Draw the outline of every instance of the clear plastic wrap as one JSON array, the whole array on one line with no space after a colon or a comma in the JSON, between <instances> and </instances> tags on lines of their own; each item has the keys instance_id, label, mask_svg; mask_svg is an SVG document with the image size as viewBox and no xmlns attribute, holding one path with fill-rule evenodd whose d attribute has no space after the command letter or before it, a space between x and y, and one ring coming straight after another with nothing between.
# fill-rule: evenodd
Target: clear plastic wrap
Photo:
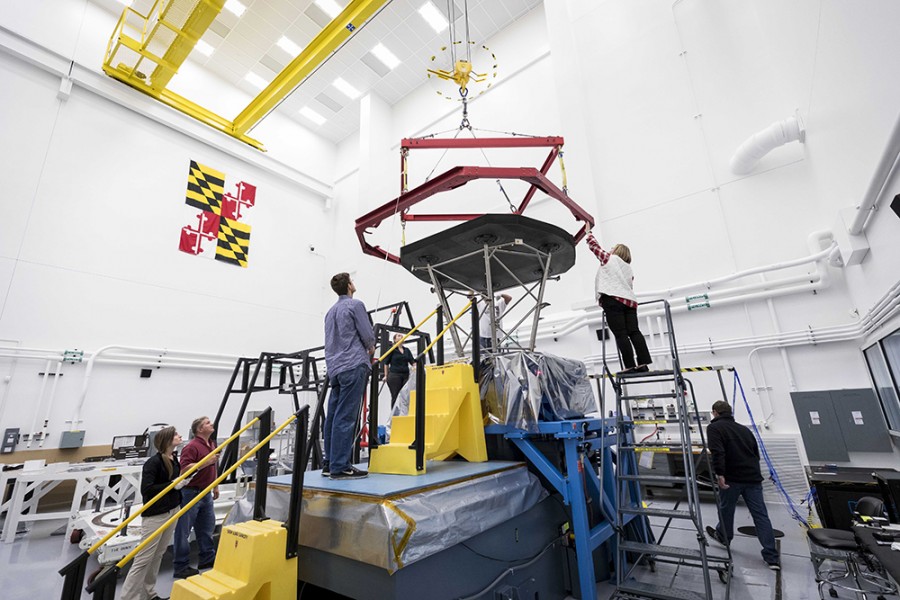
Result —
<instances>
[{"instance_id":1,"label":"clear plastic wrap","mask_svg":"<svg viewBox=\"0 0 900 600\"><path fill-rule=\"evenodd\" d=\"M482 363L480 386L483 408L492 423L511 426L528 431L537 431L537 421L555 421L579 418L596 411L595 399L584 364L579 361L533 352L520 351L506 354L491 356Z\"/></svg>"},{"instance_id":2,"label":"clear plastic wrap","mask_svg":"<svg viewBox=\"0 0 900 600\"><path fill-rule=\"evenodd\" d=\"M313 489L304 489L299 541L303 545L386 569L391 574L405 566L451 547L530 509L547 496L546 491L523 464L449 485L426 488L419 492L391 497L366 496ZM267 495L267 516L285 521L290 488L272 484ZM238 522L252 518L252 497L237 503L229 518L229 522Z\"/></svg>"}]
</instances>

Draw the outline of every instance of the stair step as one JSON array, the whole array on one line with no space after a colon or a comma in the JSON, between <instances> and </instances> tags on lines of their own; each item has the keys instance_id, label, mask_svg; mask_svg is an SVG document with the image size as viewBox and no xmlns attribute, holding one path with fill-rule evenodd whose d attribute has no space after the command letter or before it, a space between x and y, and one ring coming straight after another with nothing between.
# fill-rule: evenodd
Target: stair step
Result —
<instances>
[{"instance_id":1,"label":"stair step","mask_svg":"<svg viewBox=\"0 0 900 600\"><path fill-rule=\"evenodd\" d=\"M626 475L619 475L619 480L632 481L637 481L650 483L654 482L659 483L686 483L686 477L682 477L666 475Z\"/></svg>"},{"instance_id":2,"label":"stair step","mask_svg":"<svg viewBox=\"0 0 900 600\"><path fill-rule=\"evenodd\" d=\"M630 541L623 541L619 543L619 549L629 552L634 552L639 554L654 555L660 555L698 560L702 558L700 551L697 549L684 548L672 546L668 546Z\"/></svg>"},{"instance_id":3,"label":"stair step","mask_svg":"<svg viewBox=\"0 0 900 600\"><path fill-rule=\"evenodd\" d=\"M653 377L664 377L662 376L674 377L674 371L670 370L654 370L656 371L638 372L640 373L628 372L621 372L617 374L617 378L622 379L629 379Z\"/></svg>"},{"instance_id":4,"label":"stair step","mask_svg":"<svg viewBox=\"0 0 900 600\"><path fill-rule=\"evenodd\" d=\"M667 393L644 394L626 395L620 396L620 400L640 400L649 399L672 398L677 398L677 394L673 392L669 392Z\"/></svg>"},{"instance_id":5,"label":"stair step","mask_svg":"<svg viewBox=\"0 0 900 600\"><path fill-rule=\"evenodd\" d=\"M684 448L682 445L678 444L641 445L619 444L618 449L641 452L654 452L663 453L682 452Z\"/></svg>"},{"instance_id":6,"label":"stair step","mask_svg":"<svg viewBox=\"0 0 900 600\"><path fill-rule=\"evenodd\" d=\"M631 594L640 598L650 598L658 600L706 600L705 595L692 591L679 589L667 586L657 585L636 581L628 581L617 586L617 593Z\"/></svg>"},{"instance_id":7,"label":"stair step","mask_svg":"<svg viewBox=\"0 0 900 600\"><path fill-rule=\"evenodd\" d=\"M689 511L655 508L631 507L624 507L619 509L620 512L628 514L635 514L649 516L669 517L672 518L692 520L693 518Z\"/></svg>"}]
</instances>

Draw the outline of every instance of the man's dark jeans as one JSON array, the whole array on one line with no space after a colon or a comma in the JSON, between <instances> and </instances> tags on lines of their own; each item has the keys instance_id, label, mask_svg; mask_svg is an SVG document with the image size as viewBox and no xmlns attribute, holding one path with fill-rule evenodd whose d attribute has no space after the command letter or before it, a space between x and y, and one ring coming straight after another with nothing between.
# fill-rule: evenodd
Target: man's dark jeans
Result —
<instances>
[{"instance_id":1,"label":"man's dark jeans","mask_svg":"<svg viewBox=\"0 0 900 600\"><path fill-rule=\"evenodd\" d=\"M740 483L727 481L728 489L720 489L719 494L722 519L717 528L720 538L730 543L734 535L734 517L736 505L739 497L743 497L752 517L758 538L763 548L761 554L766 563L771 564L779 563L779 556L776 547L774 534L763 497L762 487L760 483Z\"/></svg>"}]
</instances>

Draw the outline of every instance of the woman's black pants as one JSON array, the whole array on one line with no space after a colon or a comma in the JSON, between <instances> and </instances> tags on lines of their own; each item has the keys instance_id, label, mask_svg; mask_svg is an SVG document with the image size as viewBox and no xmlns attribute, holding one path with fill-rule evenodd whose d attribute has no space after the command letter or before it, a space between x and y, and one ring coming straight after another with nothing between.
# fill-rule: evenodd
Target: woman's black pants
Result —
<instances>
[{"instance_id":1,"label":"woman's black pants","mask_svg":"<svg viewBox=\"0 0 900 600\"><path fill-rule=\"evenodd\" d=\"M639 328L636 308L629 307L610 296L601 295L600 306L605 310L608 327L613 334L625 369L633 369L637 364L647 365L652 362L646 342ZM637 363L635 363L635 352L637 356Z\"/></svg>"},{"instance_id":2,"label":"woman's black pants","mask_svg":"<svg viewBox=\"0 0 900 600\"><path fill-rule=\"evenodd\" d=\"M409 373L397 373L388 371L387 382L391 395L391 406L393 407L399 394L409 377Z\"/></svg>"}]
</instances>

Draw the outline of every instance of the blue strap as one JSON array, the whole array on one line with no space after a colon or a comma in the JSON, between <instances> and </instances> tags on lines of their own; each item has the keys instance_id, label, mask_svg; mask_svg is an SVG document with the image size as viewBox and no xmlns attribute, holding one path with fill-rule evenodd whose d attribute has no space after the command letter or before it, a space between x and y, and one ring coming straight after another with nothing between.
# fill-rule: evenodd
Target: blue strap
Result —
<instances>
[{"instance_id":1,"label":"blue strap","mask_svg":"<svg viewBox=\"0 0 900 600\"><path fill-rule=\"evenodd\" d=\"M734 412L737 405L735 401L737 390L739 388L745 408L747 409L751 427L757 440L760 452L769 470L769 477L781 495L785 498L791 517L807 528L811 527L808 522L799 511L797 506L785 489L770 458L752 413L749 403L746 398L739 376L736 369L733 370L734 375L732 407ZM803 502L807 502L814 497L814 493L811 489L807 494Z\"/></svg>"}]
</instances>

